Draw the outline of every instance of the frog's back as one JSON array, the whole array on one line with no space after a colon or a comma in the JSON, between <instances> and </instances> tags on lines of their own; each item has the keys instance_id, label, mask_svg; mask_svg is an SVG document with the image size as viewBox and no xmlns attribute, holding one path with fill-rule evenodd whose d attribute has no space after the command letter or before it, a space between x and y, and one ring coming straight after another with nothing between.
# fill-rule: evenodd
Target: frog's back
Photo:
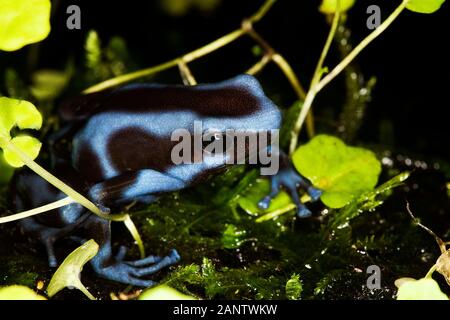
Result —
<instances>
[{"instance_id":1,"label":"frog's back","mask_svg":"<svg viewBox=\"0 0 450 320\"><path fill-rule=\"evenodd\" d=\"M126 86L108 94L101 99L97 96L92 110L83 110L86 106L77 111L79 117L82 113L89 114L84 126L74 138L73 161L75 167L94 182L113 177L127 171L134 171L146 168L163 172L172 166L171 151L177 142L171 140L171 134L178 129L185 129L193 133L194 121L201 121L205 129L214 128L223 131L227 129L248 129L261 130L278 129L280 120L280 111L264 94L257 80L249 75L242 75L220 83L193 86L146 84L134 84Z\"/></svg>"},{"instance_id":2,"label":"frog's back","mask_svg":"<svg viewBox=\"0 0 450 320\"><path fill-rule=\"evenodd\" d=\"M203 116L224 117L246 116L260 112L268 102L259 83L252 75L240 75L234 78L217 83L209 84L201 84L193 86L159 84L153 83L146 83L130 84L114 90L108 90L75 97L63 103L59 109L60 116L65 120L85 120L94 114L106 112L127 112L131 113L166 112L181 110L192 110Z\"/></svg>"}]
</instances>

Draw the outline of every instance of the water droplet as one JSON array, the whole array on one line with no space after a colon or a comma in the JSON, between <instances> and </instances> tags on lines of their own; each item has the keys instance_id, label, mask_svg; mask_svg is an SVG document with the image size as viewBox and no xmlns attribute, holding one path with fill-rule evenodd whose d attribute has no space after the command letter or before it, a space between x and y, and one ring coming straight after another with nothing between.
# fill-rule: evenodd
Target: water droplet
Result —
<instances>
[{"instance_id":1,"label":"water droplet","mask_svg":"<svg viewBox=\"0 0 450 320\"><path fill-rule=\"evenodd\" d=\"M343 229L349 226L349 224L350 223L346 222L342 224L337 227L337 229Z\"/></svg>"},{"instance_id":2,"label":"water droplet","mask_svg":"<svg viewBox=\"0 0 450 320\"><path fill-rule=\"evenodd\" d=\"M393 160L391 158L387 157L383 157L382 160L382 164L386 166L391 167L393 166Z\"/></svg>"}]
</instances>

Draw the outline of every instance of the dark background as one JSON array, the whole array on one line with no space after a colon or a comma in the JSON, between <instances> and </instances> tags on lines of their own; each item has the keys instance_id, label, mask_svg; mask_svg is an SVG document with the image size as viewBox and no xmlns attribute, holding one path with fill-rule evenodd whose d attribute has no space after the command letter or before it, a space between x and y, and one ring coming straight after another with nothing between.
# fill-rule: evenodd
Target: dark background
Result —
<instances>
[{"instance_id":1,"label":"dark background","mask_svg":"<svg viewBox=\"0 0 450 320\"><path fill-rule=\"evenodd\" d=\"M449 34L449 4L445 3L441 10L431 15L426 15L405 11L384 34L368 47L357 59L366 76L376 75L378 82L361 131L360 140L371 143L382 143L380 129L381 123L387 123L392 129L394 148L449 159L450 152L447 141L449 135L447 111L448 107ZM227 1L223 0L212 10L191 9L182 16L172 15L160 4L165 0L139 1L64 1L54 1L55 9L50 37L40 45L40 67L62 68L68 56L74 56L77 62L82 64L84 40L89 29L96 29L105 44L112 35L120 35L126 39L131 54L138 66L147 67L169 60L203 45L239 27L241 20L255 12L264 0ZM308 84L328 32L328 26L323 15L317 9L320 1L279 0L265 18L254 26L292 65L304 86ZM192 64L191 68L199 82L217 81L245 71L257 60L251 53L253 42L246 37ZM355 44L370 32L366 27L366 7L371 4L380 5L384 19L401 1L359 1L349 14L349 24ZM258 76L269 95L284 106L289 106L295 99L285 78L275 67L271 66ZM313 109L318 114L331 109L337 116L343 97L342 86L333 84L320 94ZM66 29L66 7L71 4L79 4L82 12L82 30L71 30ZM180 81L173 69L156 78L161 81ZM338 61L337 50L332 50L326 64L331 67ZM6 61L11 62L26 54L26 49L22 49L17 57L7 56Z\"/></svg>"}]
</instances>

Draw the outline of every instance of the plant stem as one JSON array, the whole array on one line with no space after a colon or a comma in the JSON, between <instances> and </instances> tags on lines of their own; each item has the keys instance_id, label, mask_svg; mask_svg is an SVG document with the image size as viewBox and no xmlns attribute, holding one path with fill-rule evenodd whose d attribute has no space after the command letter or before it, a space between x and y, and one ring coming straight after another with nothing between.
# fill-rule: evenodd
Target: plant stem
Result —
<instances>
[{"instance_id":1,"label":"plant stem","mask_svg":"<svg viewBox=\"0 0 450 320\"><path fill-rule=\"evenodd\" d=\"M310 87L306 97L300 113L291 135L291 141L289 153L292 154L295 150L297 145L298 139L299 134L304 121L309 112L315 97L317 93L317 85L319 82L323 72L322 73L323 64L331 46L334 37L339 23L340 16L339 5L339 1L337 1L338 6L337 10L334 15L332 25L325 44L318 62L310 84Z\"/></svg>"},{"instance_id":2,"label":"plant stem","mask_svg":"<svg viewBox=\"0 0 450 320\"><path fill-rule=\"evenodd\" d=\"M425 278L432 278L432 275L437 268L437 266L435 263L429 270L425 276Z\"/></svg>"},{"instance_id":3,"label":"plant stem","mask_svg":"<svg viewBox=\"0 0 450 320\"><path fill-rule=\"evenodd\" d=\"M19 213L0 218L0 224L1 224L30 217L34 215L35 215L55 209L71 204L75 202L72 198L68 197L67 197L60 200L47 205L42 206L37 208Z\"/></svg>"},{"instance_id":4,"label":"plant stem","mask_svg":"<svg viewBox=\"0 0 450 320\"><path fill-rule=\"evenodd\" d=\"M380 26L373 31L354 48L330 73L321 80L312 88L309 91L293 132L290 148L290 155L296 148L299 134L306 117L306 115L311 107L317 93L320 91L330 82L345 69L345 67L353 61L357 55L375 39L390 26L392 22L396 19L405 8L409 1L410 0L403 0L402 2Z\"/></svg>"},{"instance_id":5,"label":"plant stem","mask_svg":"<svg viewBox=\"0 0 450 320\"><path fill-rule=\"evenodd\" d=\"M198 83L197 82L191 71L187 64L183 61L180 61L178 64L180 74L184 85L189 86L195 85Z\"/></svg>"},{"instance_id":6,"label":"plant stem","mask_svg":"<svg viewBox=\"0 0 450 320\"><path fill-rule=\"evenodd\" d=\"M272 58L270 55L266 54L261 58L261 60L256 63L244 73L251 75L255 75L261 71L271 60Z\"/></svg>"},{"instance_id":7,"label":"plant stem","mask_svg":"<svg viewBox=\"0 0 450 320\"><path fill-rule=\"evenodd\" d=\"M298 79L289 63L287 61L281 54L277 53L275 53L272 57L272 59L275 63L282 71L286 77L289 81L292 87L296 93L299 98L303 100L306 98L306 94Z\"/></svg>"},{"instance_id":8,"label":"plant stem","mask_svg":"<svg viewBox=\"0 0 450 320\"><path fill-rule=\"evenodd\" d=\"M234 41L244 35L247 32L242 27L204 46L182 56L155 66L145 69L119 76L97 84L83 91L85 94L99 91L125 83L139 78L151 75L170 68L175 67L181 62L187 63L191 62L216 50ZM257 12L248 19L251 23L257 22L264 17L276 1L277 0L266 0Z\"/></svg>"},{"instance_id":9,"label":"plant stem","mask_svg":"<svg viewBox=\"0 0 450 320\"><path fill-rule=\"evenodd\" d=\"M269 57L278 67L283 73L291 85L297 96L301 100L305 100L306 95L305 91L301 85L295 73L290 65L284 57L279 53L258 33L254 30L251 21L247 20L244 20L242 27L251 38L257 42L266 53L265 55ZM307 120L307 132L310 137L314 136L314 122L312 113L308 113ZM264 63L263 59L260 63ZM258 65L255 66L259 67Z\"/></svg>"},{"instance_id":10,"label":"plant stem","mask_svg":"<svg viewBox=\"0 0 450 320\"><path fill-rule=\"evenodd\" d=\"M332 80L345 69L346 66L351 63L358 54L369 44L390 26L392 23L400 14L405 8L409 1L410 0L403 0L402 2L385 21L364 39L359 43L345 59L341 62L326 76L321 80L317 87L317 93L321 90Z\"/></svg>"},{"instance_id":11,"label":"plant stem","mask_svg":"<svg viewBox=\"0 0 450 320\"><path fill-rule=\"evenodd\" d=\"M124 223L127 228L136 242L140 252L140 255L142 259L146 257L144 244L137 229L135 225L131 219L129 215L127 215L127 217L124 221Z\"/></svg>"},{"instance_id":12,"label":"plant stem","mask_svg":"<svg viewBox=\"0 0 450 320\"><path fill-rule=\"evenodd\" d=\"M26 166L27 166L33 171L51 184L58 189L67 195L72 199L80 204L95 214L107 220L121 221L126 220L127 214L117 214L113 215L102 212L98 207L85 197L56 177L39 165L20 149L15 146L11 141L8 141L0 137L1 139L0 143L7 149L16 154Z\"/></svg>"},{"instance_id":13,"label":"plant stem","mask_svg":"<svg viewBox=\"0 0 450 320\"><path fill-rule=\"evenodd\" d=\"M78 289L84 293L90 300L97 300L88 290L84 285L80 282L78 286Z\"/></svg>"},{"instance_id":14,"label":"plant stem","mask_svg":"<svg viewBox=\"0 0 450 320\"><path fill-rule=\"evenodd\" d=\"M280 53L276 53L272 55L272 59L275 63L280 69L288 80L296 94L299 99L304 101L306 98L306 94L295 73L290 65L284 57ZM309 137L313 137L315 134L314 122L314 118L312 112L309 112L306 117L307 132Z\"/></svg>"}]
</instances>

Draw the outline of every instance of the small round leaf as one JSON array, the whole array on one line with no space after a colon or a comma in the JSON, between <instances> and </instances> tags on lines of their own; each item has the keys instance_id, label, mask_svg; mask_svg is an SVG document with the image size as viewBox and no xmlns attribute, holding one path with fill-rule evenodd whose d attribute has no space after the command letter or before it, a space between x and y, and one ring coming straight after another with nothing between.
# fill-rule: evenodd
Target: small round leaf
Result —
<instances>
[{"instance_id":1,"label":"small round leaf","mask_svg":"<svg viewBox=\"0 0 450 320\"><path fill-rule=\"evenodd\" d=\"M149 289L145 291L139 296L139 300L197 300L193 297L182 293L166 285L159 285L159 286L152 288Z\"/></svg>"},{"instance_id":2,"label":"small round leaf","mask_svg":"<svg viewBox=\"0 0 450 320\"><path fill-rule=\"evenodd\" d=\"M413 280L404 282L400 287L397 294L397 300L448 300L448 297L441 291L439 286L436 281L430 278L424 278L417 280Z\"/></svg>"},{"instance_id":3,"label":"small round leaf","mask_svg":"<svg viewBox=\"0 0 450 320\"><path fill-rule=\"evenodd\" d=\"M406 7L408 9L411 11L420 13L429 14L434 12L440 9L440 8L445 1L446 0L409 0L409 1Z\"/></svg>"},{"instance_id":4,"label":"small round leaf","mask_svg":"<svg viewBox=\"0 0 450 320\"><path fill-rule=\"evenodd\" d=\"M0 133L9 137L10 136L9 131L16 125L21 129L33 129L37 130L41 128L43 120L41 115L34 105L27 101L4 97L0 97Z\"/></svg>"},{"instance_id":5,"label":"small round leaf","mask_svg":"<svg viewBox=\"0 0 450 320\"><path fill-rule=\"evenodd\" d=\"M37 294L31 289L27 287L18 285L13 285L6 287L0 288L0 300L46 300L46 298Z\"/></svg>"},{"instance_id":6,"label":"small round leaf","mask_svg":"<svg viewBox=\"0 0 450 320\"><path fill-rule=\"evenodd\" d=\"M19 49L26 45L40 41L46 38L50 31L50 18L51 4L50 0L0 0L0 50L9 51L14 51Z\"/></svg>"},{"instance_id":7,"label":"small round leaf","mask_svg":"<svg viewBox=\"0 0 450 320\"><path fill-rule=\"evenodd\" d=\"M331 14L336 12L337 10L338 0L323 0L319 8L319 11L326 14ZM340 0L339 4L339 8L340 12L344 12L350 9L354 5L355 1L356 0Z\"/></svg>"},{"instance_id":8,"label":"small round leaf","mask_svg":"<svg viewBox=\"0 0 450 320\"><path fill-rule=\"evenodd\" d=\"M335 137L326 135L318 135L309 142L296 150L293 155L293 162L296 168L300 173L311 181L313 185L323 191L321 199L324 204L331 208L341 208L358 196L367 191L371 190L376 186L381 169L381 164L370 150L345 145L343 141Z\"/></svg>"},{"instance_id":9,"label":"small round leaf","mask_svg":"<svg viewBox=\"0 0 450 320\"><path fill-rule=\"evenodd\" d=\"M18 148L25 153L32 159L34 160L39 154L41 146L41 142L37 139L33 137L27 136L20 136L12 139L11 142ZM4 153L4 157L7 162L12 166L18 168L23 166L24 164L20 158L17 154L5 148Z\"/></svg>"}]
</instances>

